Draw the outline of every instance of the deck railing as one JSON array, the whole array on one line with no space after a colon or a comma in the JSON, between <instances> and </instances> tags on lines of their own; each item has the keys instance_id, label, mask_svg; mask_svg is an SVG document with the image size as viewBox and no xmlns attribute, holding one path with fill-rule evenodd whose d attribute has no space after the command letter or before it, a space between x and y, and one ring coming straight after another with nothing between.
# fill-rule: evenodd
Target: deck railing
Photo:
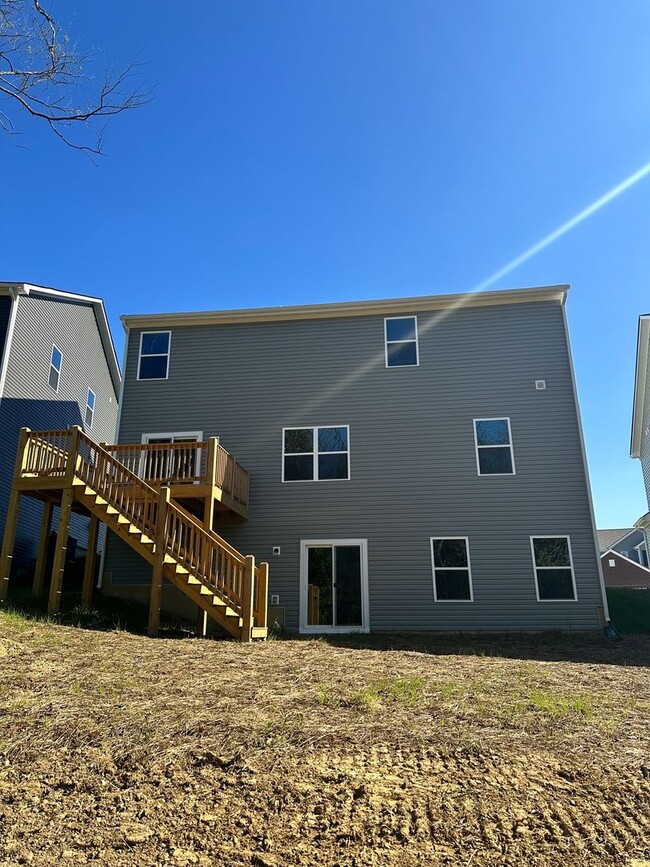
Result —
<instances>
[{"instance_id":1,"label":"deck railing","mask_svg":"<svg viewBox=\"0 0 650 867\"><path fill-rule=\"evenodd\" d=\"M213 438L206 441L115 445L103 444L103 448L134 473L156 487L161 485L200 484L216 486L243 506L248 506L249 486L249 473Z\"/></svg>"},{"instance_id":2,"label":"deck railing","mask_svg":"<svg viewBox=\"0 0 650 867\"><path fill-rule=\"evenodd\" d=\"M72 484L75 479L80 479L149 538L163 540L163 552L157 551L159 557L165 552L212 590L250 625L266 626L267 563L254 568L253 558L246 558L215 534L205 529L184 510L169 501L168 492L156 490L116 456L133 447L110 447L114 453L94 442L78 428L67 431L27 432L20 472L20 476L64 476ZM198 449L208 443L191 444ZM147 454L147 446L136 447Z\"/></svg>"}]
</instances>

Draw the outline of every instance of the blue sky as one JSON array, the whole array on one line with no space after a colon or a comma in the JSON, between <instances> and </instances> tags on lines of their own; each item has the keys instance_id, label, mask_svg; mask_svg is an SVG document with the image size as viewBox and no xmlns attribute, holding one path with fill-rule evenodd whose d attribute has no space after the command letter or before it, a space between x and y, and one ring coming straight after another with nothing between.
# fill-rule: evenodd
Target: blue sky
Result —
<instances>
[{"instance_id":1,"label":"blue sky","mask_svg":"<svg viewBox=\"0 0 650 867\"><path fill-rule=\"evenodd\" d=\"M222 0L192 3L190 16L172 2L86 3L58 0L56 11L83 47L101 46L110 60L120 66L141 50L147 78L158 85L154 103L114 121L108 131L107 156L97 168L27 119L19 120L27 150L0 139L4 196L0 212L2 279L27 281L105 297L118 349L122 345L121 313L321 302L463 291L473 288L650 160L650 4L645 0L544 0L391 0ZM571 283L568 311L598 524L624 527L646 511L640 467L628 457L637 316L650 310L650 175L499 281L493 288Z\"/></svg>"}]
</instances>

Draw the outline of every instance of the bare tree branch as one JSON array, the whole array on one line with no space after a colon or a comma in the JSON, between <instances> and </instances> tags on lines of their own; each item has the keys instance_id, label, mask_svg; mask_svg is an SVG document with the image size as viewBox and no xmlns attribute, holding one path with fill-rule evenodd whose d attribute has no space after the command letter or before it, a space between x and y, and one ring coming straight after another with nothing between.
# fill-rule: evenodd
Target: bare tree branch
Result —
<instances>
[{"instance_id":1,"label":"bare tree branch","mask_svg":"<svg viewBox=\"0 0 650 867\"><path fill-rule=\"evenodd\" d=\"M0 130L13 138L18 134L10 115L11 107L42 121L67 145L92 156L102 155L104 124L99 121L142 106L153 99L153 91L145 87L141 80L139 63L135 61L119 72L103 70L98 83L95 58L87 54L79 54L63 29L39 0L0 0L0 98L4 100L4 110L0 109Z\"/></svg>"}]
</instances>

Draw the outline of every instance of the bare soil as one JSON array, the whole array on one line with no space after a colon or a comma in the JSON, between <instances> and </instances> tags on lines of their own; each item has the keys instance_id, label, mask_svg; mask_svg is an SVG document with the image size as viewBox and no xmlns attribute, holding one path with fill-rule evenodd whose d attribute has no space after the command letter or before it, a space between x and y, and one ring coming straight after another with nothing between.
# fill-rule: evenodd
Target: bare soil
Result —
<instances>
[{"instance_id":1,"label":"bare soil","mask_svg":"<svg viewBox=\"0 0 650 867\"><path fill-rule=\"evenodd\" d=\"M152 639L122 631L99 631L32 620L11 612L0 614L0 865L251 865L255 867L413 865L552 867L562 865L650 867L650 637L629 637L617 645L597 636L440 637L399 635L341 640L276 640L249 646L184 638Z\"/></svg>"}]
</instances>

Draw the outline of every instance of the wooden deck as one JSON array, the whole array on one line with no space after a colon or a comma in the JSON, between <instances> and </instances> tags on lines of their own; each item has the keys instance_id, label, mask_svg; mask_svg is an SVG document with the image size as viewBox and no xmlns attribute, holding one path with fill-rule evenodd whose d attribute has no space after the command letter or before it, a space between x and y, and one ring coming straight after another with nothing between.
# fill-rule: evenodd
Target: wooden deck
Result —
<instances>
[{"instance_id":1,"label":"wooden deck","mask_svg":"<svg viewBox=\"0 0 650 867\"><path fill-rule=\"evenodd\" d=\"M46 549L54 504L61 506L49 600L49 614L58 611L71 511L91 515L89 546L82 598L84 605L90 602L99 521L104 523L153 566L149 632L157 633L163 578L172 582L196 603L205 632L205 612L241 641L266 637L268 564L262 562L257 568L253 557L240 554L213 530L215 508L228 509L242 517L248 517L248 473L213 439L198 443L112 445L95 443L76 426L68 430L33 432L26 428L21 430L0 563L0 602L4 601L10 574L20 496L36 497L45 503L33 589L35 596L43 592Z\"/></svg>"}]
</instances>

